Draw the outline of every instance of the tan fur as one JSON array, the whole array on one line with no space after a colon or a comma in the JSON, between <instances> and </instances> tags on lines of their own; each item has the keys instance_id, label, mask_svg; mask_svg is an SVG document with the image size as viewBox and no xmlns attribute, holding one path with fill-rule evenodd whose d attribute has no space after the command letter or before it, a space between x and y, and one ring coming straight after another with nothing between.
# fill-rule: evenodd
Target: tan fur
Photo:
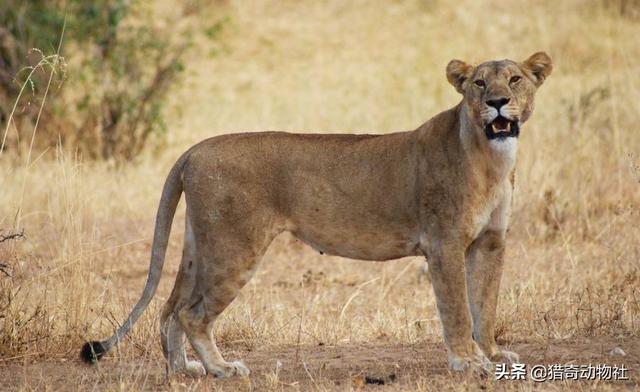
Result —
<instances>
[{"instance_id":1,"label":"tan fur","mask_svg":"<svg viewBox=\"0 0 640 392\"><path fill-rule=\"evenodd\" d=\"M248 281L273 237L286 230L321 252L358 259L383 260L420 255L428 260L451 369L488 366L490 360L515 361L518 355L499 349L494 340L495 316L513 185L516 141L491 144L484 133L487 113L486 99L509 97L504 113L524 124L533 110L534 93L553 69L550 58L539 52L520 64L509 60L488 62L475 67L454 59L447 68L447 78L464 97L458 105L433 117L414 131L382 135L321 135L277 133L273 132L226 135L209 139L191 148L178 162L182 186L168 196L184 189L187 211L184 253L176 284L162 314L162 341L170 372L210 373L220 377L249 374L240 362L225 362L215 344L212 331L215 320ZM185 333L203 363L187 362L184 350ZM473 83L477 79L484 80L484 88ZM512 83L514 74L523 78ZM169 214L159 210L158 217ZM169 230L165 225L156 230Z\"/></svg>"}]
</instances>

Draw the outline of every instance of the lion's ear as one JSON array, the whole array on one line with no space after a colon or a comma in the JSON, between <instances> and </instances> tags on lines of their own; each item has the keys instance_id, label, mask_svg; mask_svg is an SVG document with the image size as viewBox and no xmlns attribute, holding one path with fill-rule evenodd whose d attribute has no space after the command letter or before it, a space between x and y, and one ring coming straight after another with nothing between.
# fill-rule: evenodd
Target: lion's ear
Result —
<instances>
[{"instance_id":1,"label":"lion's ear","mask_svg":"<svg viewBox=\"0 0 640 392\"><path fill-rule=\"evenodd\" d=\"M460 60L454 59L449 62L446 68L446 73L448 81L454 86L459 93L464 94L463 83L472 75L474 67Z\"/></svg>"},{"instance_id":2,"label":"lion's ear","mask_svg":"<svg viewBox=\"0 0 640 392\"><path fill-rule=\"evenodd\" d=\"M537 52L525 60L521 65L523 69L529 73L536 86L539 87L544 81L551 73L553 69L553 64L551 58L544 52Z\"/></svg>"}]
</instances>

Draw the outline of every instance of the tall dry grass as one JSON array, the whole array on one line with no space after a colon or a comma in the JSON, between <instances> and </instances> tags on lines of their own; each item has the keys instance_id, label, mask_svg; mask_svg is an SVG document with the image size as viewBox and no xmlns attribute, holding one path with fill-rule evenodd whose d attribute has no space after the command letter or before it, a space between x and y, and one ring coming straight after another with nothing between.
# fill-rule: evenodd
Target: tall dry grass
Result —
<instances>
[{"instance_id":1,"label":"tall dry grass","mask_svg":"<svg viewBox=\"0 0 640 392\"><path fill-rule=\"evenodd\" d=\"M521 136L514 210L499 312L498 339L504 343L584 336L638 336L640 321L640 135L637 128L640 117L640 47L634 39L640 32L633 2L555 1L425 1L379 2L326 0L312 3L256 1L249 6L239 1L216 2L202 18L230 17L219 44L201 46L188 58L188 78L171 99L168 148L163 152L145 152L136 165L114 168L101 162L83 162L59 151L35 151L28 166L0 156L0 227L6 231L25 228L26 240L0 244L1 261L10 267L12 278L0 275L0 360L74 357L82 340L108 335L122 321L140 293L146 274L155 210L166 173L180 152L206 136L248 130L384 133L415 128L438 112L456 104L460 98L444 77L444 65L454 57L476 62L498 58L522 59L538 50L548 51L555 61L555 71L538 93L537 109ZM256 276L224 314L215 331L220 341L249 347L286 344L339 344L368 341L411 342L442 339L431 287L417 274L418 259L375 264L318 255L287 235L275 240ZM161 358L158 341L158 309L169 292L179 259L183 215L178 214L159 294L120 350L119 358ZM123 377L125 383L138 385L135 377Z\"/></svg>"}]
</instances>

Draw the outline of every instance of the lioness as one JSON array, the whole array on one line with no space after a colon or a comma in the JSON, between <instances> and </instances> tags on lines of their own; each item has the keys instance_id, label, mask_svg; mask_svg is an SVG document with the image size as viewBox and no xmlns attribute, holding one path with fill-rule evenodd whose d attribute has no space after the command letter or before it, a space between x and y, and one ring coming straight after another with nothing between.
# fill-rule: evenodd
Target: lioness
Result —
<instances>
[{"instance_id":1,"label":"lioness","mask_svg":"<svg viewBox=\"0 0 640 392\"><path fill-rule=\"evenodd\" d=\"M320 252L358 259L385 260L418 255L427 257L451 369L488 368L490 361L517 361L518 355L498 348L494 336L495 316L512 195L519 131L533 111L535 92L552 71L552 62L548 55L539 51L521 63L509 60L491 61L475 66L453 59L446 67L447 80L464 96L458 105L433 117L414 131L381 135L254 133L225 135L208 139L190 148L177 161L168 175L158 207L149 274L142 296L123 325L107 341L86 343L81 354L86 361L94 362L120 341L149 304L159 283L174 213L183 191L186 199L186 222L183 256L175 285L161 315L161 342L170 373L212 374L218 377L250 374L242 362L225 362L215 343L213 332L214 322L252 276L267 247L278 234L287 230ZM203 362L186 360L185 335Z\"/></svg>"}]
</instances>

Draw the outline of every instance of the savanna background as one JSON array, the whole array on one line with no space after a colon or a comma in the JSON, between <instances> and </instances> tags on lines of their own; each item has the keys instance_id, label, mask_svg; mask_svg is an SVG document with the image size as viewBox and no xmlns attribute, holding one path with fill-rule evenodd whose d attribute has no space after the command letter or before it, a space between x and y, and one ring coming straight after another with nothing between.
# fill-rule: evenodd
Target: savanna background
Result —
<instances>
[{"instance_id":1,"label":"savanna background","mask_svg":"<svg viewBox=\"0 0 640 392\"><path fill-rule=\"evenodd\" d=\"M0 8L0 390L344 390L366 388L385 390L460 390L493 389L609 390L638 387L640 359L640 82L640 2L634 0L446 1L243 1L4 0ZM105 338L122 322L139 296L146 278L155 212L166 173L180 153L205 137L250 130L383 133L412 129L461 100L443 73L448 60L458 58L471 62L505 58L522 60L537 50L547 51L555 61L555 71L538 92L536 111L521 133L513 213L496 329L497 341L519 352L525 364L624 364L630 369L628 382L509 382L449 373L432 289L418 257L387 263L362 262L319 254L286 234L274 241L255 276L218 322L215 332L226 359L243 359L252 372L248 379L222 380L179 377L166 381L159 341L159 310L170 291L178 266L183 230L183 204L179 207L159 293L127 339L97 366L87 367L77 357L83 341ZM618 346L626 356L610 354Z\"/></svg>"}]
</instances>

